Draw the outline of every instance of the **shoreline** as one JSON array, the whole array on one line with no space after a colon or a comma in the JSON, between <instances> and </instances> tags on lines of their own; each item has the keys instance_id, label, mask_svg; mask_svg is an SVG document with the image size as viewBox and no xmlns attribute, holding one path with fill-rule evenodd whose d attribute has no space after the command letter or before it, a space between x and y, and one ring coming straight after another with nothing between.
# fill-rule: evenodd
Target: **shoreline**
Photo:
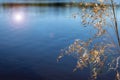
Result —
<instances>
[{"instance_id":1,"label":"shoreline","mask_svg":"<svg viewBox=\"0 0 120 80\"><path fill-rule=\"evenodd\" d=\"M0 6L7 7L14 7L27 6L42 6L40 7L44 6L42 7L49 6L62 7L71 6L76 7L74 6L79 7L85 7L83 6L87 7L85 6L89 7L93 7L93 6L97 4L95 3L88 3L87 4L85 3L80 2L80 3L75 2L77 3L73 2L61 2L47 3L19 3L13 2L9 3L5 2L7 3L0 3ZM105 6L112 6L109 4L102 4ZM114 5L116 6L120 6L119 3L118 5ZM101 5L102 7L102 5L98 3L98 5Z\"/></svg>"}]
</instances>

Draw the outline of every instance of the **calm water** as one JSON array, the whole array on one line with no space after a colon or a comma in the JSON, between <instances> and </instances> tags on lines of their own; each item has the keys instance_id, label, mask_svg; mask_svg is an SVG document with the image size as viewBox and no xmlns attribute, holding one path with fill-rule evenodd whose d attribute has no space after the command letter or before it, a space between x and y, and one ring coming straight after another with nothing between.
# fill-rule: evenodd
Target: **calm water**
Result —
<instances>
[{"instance_id":1,"label":"calm water","mask_svg":"<svg viewBox=\"0 0 120 80\"><path fill-rule=\"evenodd\" d=\"M75 39L79 39L86 40L94 34L94 32L90 34L89 33L94 29L91 27L82 28L81 22L80 24L81 19L78 17L75 19L71 17L72 13L74 13L80 11L81 9L74 7L56 7L58 8L52 7L32 7L6 8L0 7L0 80L88 80L89 74L89 70L86 69L83 71L72 72L72 71L76 64L76 59L73 58L69 56L64 57L58 64L56 60L60 52L60 50L66 47L72 43L73 43ZM119 25L120 27L120 15L119 17L120 12L120 8L117 10L117 14ZM105 77L107 79L101 79L103 80L110 79L108 80L113 80L113 78ZM110 34L114 34L112 30Z\"/></svg>"}]
</instances>

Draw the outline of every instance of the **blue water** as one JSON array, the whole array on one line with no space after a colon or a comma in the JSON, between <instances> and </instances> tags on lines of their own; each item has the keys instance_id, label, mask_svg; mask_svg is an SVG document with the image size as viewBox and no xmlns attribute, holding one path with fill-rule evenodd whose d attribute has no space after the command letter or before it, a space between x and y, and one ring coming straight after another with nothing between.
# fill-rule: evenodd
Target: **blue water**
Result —
<instances>
[{"instance_id":1,"label":"blue water","mask_svg":"<svg viewBox=\"0 0 120 80\"><path fill-rule=\"evenodd\" d=\"M66 8L60 7L56 7L58 8L52 7L28 7L10 8L6 8L0 7L0 80L88 80L89 74L89 70L86 69L83 71L78 70L77 72L72 72L72 71L75 67L76 63L76 59L75 59L70 56L65 56L58 64L56 60L60 52L60 50L68 46L72 43L73 43L75 39L79 39L86 40L94 34L94 32L90 34L90 32L94 29L91 27L81 27L81 19L78 17L75 19L71 17L72 13L74 13L79 11L82 10L76 7L64 7ZM120 12L118 8L117 13L118 13L118 17L120 17L119 14ZM112 80L112 78L108 78L106 79ZM119 24L120 26L120 23L118 19Z\"/></svg>"}]
</instances>

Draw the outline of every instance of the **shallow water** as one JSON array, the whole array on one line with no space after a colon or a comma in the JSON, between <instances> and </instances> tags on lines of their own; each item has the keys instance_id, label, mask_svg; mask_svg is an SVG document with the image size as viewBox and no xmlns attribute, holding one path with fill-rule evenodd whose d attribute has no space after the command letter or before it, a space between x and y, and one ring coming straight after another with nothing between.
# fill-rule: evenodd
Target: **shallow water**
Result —
<instances>
[{"instance_id":1,"label":"shallow water","mask_svg":"<svg viewBox=\"0 0 120 80\"><path fill-rule=\"evenodd\" d=\"M71 18L72 13L75 13L80 11L82 9L75 7L56 7L58 8L52 7L28 7L8 8L0 7L0 80L88 80L89 74L89 70L86 69L83 71L72 72L72 71L76 64L76 59L73 58L69 56L64 57L58 64L56 60L60 52L60 50L66 47L72 43L73 43L75 39L79 39L86 40L93 35L94 35L94 32L92 27L82 27L81 20L78 16L75 20L72 16ZM120 25L119 15L120 13L120 7L117 11L118 24ZM101 79L102 80L106 80L106 79L113 80L113 78L105 77L105 79ZM110 34L114 34L112 30ZM117 36L113 36L114 40ZM119 29L120 32L120 27ZM90 32L93 31L92 33Z\"/></svg>"}]
</instances>

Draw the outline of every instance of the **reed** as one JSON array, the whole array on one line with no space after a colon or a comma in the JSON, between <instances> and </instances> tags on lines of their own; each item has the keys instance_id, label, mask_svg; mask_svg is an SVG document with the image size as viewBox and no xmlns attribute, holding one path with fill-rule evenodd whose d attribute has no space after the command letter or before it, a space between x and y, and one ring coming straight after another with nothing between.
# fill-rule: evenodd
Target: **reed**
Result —
<instances>
[{"instance_id":1,"label":"reed","mask_svg":"<svg viewBox=\"0 0 120 80\"><path fill-rule=\"evenodd\" d=\"M111 0L112 8L114 19L115 26L115 30L118 42L120 48L120 40L118 28L117 19L116 18L114 5L113 0Z\"/></svg>"}]
</instances>

